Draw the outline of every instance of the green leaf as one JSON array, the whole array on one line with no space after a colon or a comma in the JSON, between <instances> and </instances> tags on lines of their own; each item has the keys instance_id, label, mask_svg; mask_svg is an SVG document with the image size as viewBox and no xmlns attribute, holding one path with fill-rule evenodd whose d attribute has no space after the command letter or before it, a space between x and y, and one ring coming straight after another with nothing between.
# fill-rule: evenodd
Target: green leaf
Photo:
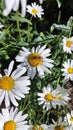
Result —
<instances>
[{"instance_id":1,"label":"green leaf","mask_svg":"<svg viewBox=\"0 0 73 130\"><path fill-rule=\"evenodd\" d=\"M20 17L18 15L18 21L22 23L26 23L30 25L32 25L31 21L26 18ZM16 21L17 21L17 20L16 16L11 16L11 20Z\"/></svg>"},{"instance_id":2,"label":"green leaf","mask_svg":"<svg viewBox=\"0 0 73 130\"><path fill-rule=\"evenodd\" d=\"M50 29L51 33L54 29L65 31L70 31L70 27L66 26L67 25L63 25L59 24L61 25L55 24L53 24Z\"/></svg>"}]
</instances>

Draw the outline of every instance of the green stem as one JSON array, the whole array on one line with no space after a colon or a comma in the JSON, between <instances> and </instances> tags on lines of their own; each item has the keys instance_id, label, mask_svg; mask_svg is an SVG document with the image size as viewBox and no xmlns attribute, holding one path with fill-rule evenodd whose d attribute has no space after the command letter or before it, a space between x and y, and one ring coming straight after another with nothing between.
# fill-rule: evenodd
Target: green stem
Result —
<instances>
[{"instance_id":1,"label":"green stem","mask_svg":"<svg viewBox=\"0 0 73 130\"><path fill-rule=\"evenodd\" d=\"M60 25L61 14L61 10L59 10L58 17L58 22Z\"/></svg>"},{"instance_id":2,"label":"green stem","mask_svg":"<svg viewBox=\"0 0 73 130\"><path fill-rule=\"evenodd\" d=\"M16 12L16 19L17 29L19 34L20 40L21 38L20 27L19 23L19 19L18 12Z\"/></svg>"},{"instance_id":3,"label":"green stem","mask_svg":"<svg viewBox=\"0 0 73 130\"><path fill-rule=\"evenodd\" d=\"M42 112L44 113L43 114L40 120L38 121L41 122L43 120L47 112L46 110Z\"/></svg>"}]
</instances>

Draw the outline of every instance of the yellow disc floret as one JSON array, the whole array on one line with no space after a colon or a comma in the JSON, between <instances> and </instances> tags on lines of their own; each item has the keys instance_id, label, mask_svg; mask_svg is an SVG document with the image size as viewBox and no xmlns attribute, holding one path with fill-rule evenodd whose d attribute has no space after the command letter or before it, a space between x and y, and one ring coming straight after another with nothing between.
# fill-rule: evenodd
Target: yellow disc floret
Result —
<instances>
[{"instance_id":1,"label":"yellow disc floret","mask_svg":"<svg viewBox=\"0 0 73 130\"><path fill-rule=\"evenodd\" d=\"M60 125L57 125L54 130L64 130L64 127Z\"/></svg>"},{"instance_id":2,"label":"yellow disc floret","mask_svg":"<svg viewBox=\"0 0 73 130\"><path fill-rule=\"evenodd\" d=\"M73 116L71 116L70 121L73 122Z\"/></svg>"},{"instance_id":3,"label":"yellow disc floret","mask_svg":"<svg viewBox=\"0 0 73 130\"><path fill-rule=\"evenodd\" d=\"M33 125L32 130L43 130L43 128L41 126Z\"/></svg>"},{"instance_id":4,"label":"yellow disc floret","mask_svg":"<svg viewBox=\"0 0 73 130\"><path fill-rule=\"evenodd\" d=\"M72 41L68 40L66 42L66 46L69 47L71 47L72 43Z\"/></svg>"},{"instance_id":5,"label":"yellow disc floret","mask_svg":"<svg viewBox=\"0 0 73 130\"><path fill-rule=\"evenodd\" d=\"M36 67L41 65L43 61L43 59L40 54L36 53L33 53L28 56L28 60L29 64L33 67Z\"/></svg>"},{"instance_id":6,"label":"yellow disc floret","mask_svg":"<svg viewBox=\"0 0 73 130\"><path fill-rule=\"evenodd\" d=\"M54 97L53 96L53 95L49 93L44 96L46 97L44 97L46 101L52 101Z\"/></svg>"},{"instance_id":7,"label":"yellow disc floret","mask_svg":"<svg viewBox=\"0 0 73 130\"><path fill-rule=\"evenodd\" d=\"M16 130L16 123L13 121L11 120L4 123L4 129L2 130Z\"/></svg>"},{"instance_id":8,"label":"yellow disc floret","mask_svg":"<svg viewBox=\"0 0 73 130\"><path fill-rule=\"evenodd\" d=\"M32 14L36 15L38 13L37 9L33 8L32 10Z\"/></svg>"},{"instance_id":9,"label":"yellow disc floret","mask_svg":"<svg viewBox=\"0 0 73 130\"><path fill-rule=\"evenodd\" d=\"M72 67L68 67L67 71L69 72L67 73L71 73L69 74L73 73L73 68Z\"/></svg>"},{"instance_id":10,"label":"yellow disc floret","mask_svg":"<svg viewBox=\"0 0 73 130\"><path fill-rule=\"evenodd\" d=\"M40 126L39 125L39 130L43 130L44 129Z\"/></svg>"},{"instance_id":11,"label":"yellow disc floret","mask_svg":"<svg viewBox=\"0 0 73 130\"><path fill-rule=\"evenodd\" d=\"M4 76L0 78L0 89L7 90L7 91L11 90L14 86L14 79L12 77L6 76Z\"/></svg>"}]
</instances>

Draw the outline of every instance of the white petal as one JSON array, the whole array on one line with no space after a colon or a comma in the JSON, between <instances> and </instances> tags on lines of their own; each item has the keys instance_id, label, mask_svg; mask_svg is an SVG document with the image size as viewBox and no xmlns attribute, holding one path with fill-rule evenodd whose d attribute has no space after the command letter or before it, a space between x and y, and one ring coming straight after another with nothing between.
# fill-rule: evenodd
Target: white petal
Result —
<instances>
[{"instance_id":1,"label":"white petal","mask_svg":"<svg viewBox=\"0 0 73 130\"><path fill-rule=\"evenodd\" d=\"M14 93L14 96L16 95L17 96L19 97L25 98L25 95L22 93L20 88L15 88L14 91L12 91ZM14 91L16 91L14 92ZM20 100L20 99L19 100Z\"/></svg>"},{"instance_id":2,"label":"white petal","mask_svg":"<svg viewBox=\"0 0 73 130\"><path fill-rule=\"evenodd\" d=\"M2 109L2 113L4 117L5 121L9 120L9 112L7 108L6 109Z\"/></svg>"},{"instance_id":3,"label":"white petal","mask_svg":"<svg viewBox=\"0 0 73 130\"><path fill-rule=\"evenodd\" d=\"M0 94L0 104L1 104L3 100L5 95L5 91L1 91L3 92Z\"/></svg>"},{"instance_id":4,"label":"white petal","mask_svg":"<svg viewBox=\"0 0 73 130\"><path fill-rule=\"evenodd\" d=\"M8 107L10 106L10 102L8 92L6 90L5 95L5 106Z\"/></svg>"},{"instance_id":5,"label":"white petal","mask_svg":"<svg viewBox=\"0 0 73 130\"><path fill-rule=\"evenodd\" d=\"M44 78L44 72L42 68L41 67L37 67L37 70L40 78Z\"/></svg>"},{"instance_id":6,"label":"white petal","mask_svg":"<svg viewBox=\"0 0 73 130\"><path fill-rule=\"evenodd\" d=\"M28 54L30 54L29 50L27 48L23 47L22 46L22 50Z\"/></svg>"},{"instance_id":7,"label":"white petal","mask_svg":"<svg viewBox=\"0 0 73 130\"><path fill-rule=\"evenodd\" d=\"M24 121L27 117L28 115L26 113L24 116L23 114L19 120L19 122Z\"/></svg>"},{"instance_id":8,"label":"white petal","mask_svg":"<svg viewBox=\"0 0 73 130\"><path fill-rule=\"evenodd\" d=\"M43 52L46 47L46 45L45 45L41 47L38 52L41 53Z\"/></svg>"},{"instance_id":9,"label":"white petal","mask_svg":"<svg viewBox=\"0 0 73 130\"><path fill-rule=\"evenodd\" d=\"M17 114L18 113L18 109L16 107L14 111L13 106L10 110L10 119L13 120Z\"/></svg>"},{"instance_id":10,"label":"white petal","mask_svg":"<svg viewBox=\"0 0 73 130\"><path fill-rule=\"evenodd\" d=\"M51 73L51 72L47 67L43 66L42 67L43 71L47 73Z\"/></svg>"},{"instance_id":11,"label":"white petal","mask_svg":"<svg viewBox=\"0 0 73 130\"><path fill-rule=\"evenodd\" d=\"M26 10L27 0L21 0L21 4L22 8L21 7L22 10L21 11L22 17L25 17L26 13Z\"/></svg>"},{"instance_id":12,"label":"white petal","mask_svg":"<svg viewBox=\"0 0 73 130\"><path fill-rule=\"evenodd\" d=\"M18 113L14 119L15 122L18 122L21 117L22 113L22 111L18 112Z\"/></svg>"},{"instance_id":13,"label":"white petal","mask_svg":"<svg viewBox=\"0 0 73 130\"><path fill-rule=\"evenodd\" d=\"M36 73L36 68L34 68L30 67L27 72L27 74L30 78L31 76L31 79L33 79Z\"/></svg>"},{"instance_id":14,"label":"white petal","mask_svg":"<svg viewBox=\"0 0 73 130\"><path fill-rule=\"evenodd\" d=\"M9 95L10 99L13 105L14 104L16 106L18 106L18 104L12 92L10 90Z\"/></svg>"},{"instance_id":15,"label":"white petal","mask_svg":"<svg viewBox=\"0 0 73 130\"><path fill-rule=\"evenodd\" d=\"M43 56L49 56L50 54L50 49L46 49L40 54Z\"/></svg>"},{"instance_id":16,"label":"white petal","mask_svg":"<svg viewBox=\"0 0 73 130\"><path fill-rule=\"evenodd\" d=\"M13 8L14 11L17 11L19 7L19 4L20 0L15 0L15 2Z\"/></svg>"},{"instance_id":17,"label":"white petal","mask_svg":"<svg viewBox=\"0 0 73 130\"><path fill-rule=\"evenodd\" d=\"M8 77L10 75L14 65L14 61L11 61L8 68Z\"/></svg>"},{"instance_id":18,"label":"white petal","mask_svg":"<svg viewBox=\"0 0 73 130\"><path fill-rule=\"evenodd\" d=\"M13 78L16 80L17 79L23 75L26 71L26 68L19 68L18 67L17 72Z\"/></svg>"},{"instance_id":19,"label":"white petal","mask_svg":"<svg viewBox=\"0 0 73 130\"><path fill-rule=\"evenodd\" d=\"M5 3L6 7L4 11L3 12L4 17L5 16L9 15L9 14L11 11L13 7L14 3L15 0L5 0Z\"/></svg>"}]
</instances>

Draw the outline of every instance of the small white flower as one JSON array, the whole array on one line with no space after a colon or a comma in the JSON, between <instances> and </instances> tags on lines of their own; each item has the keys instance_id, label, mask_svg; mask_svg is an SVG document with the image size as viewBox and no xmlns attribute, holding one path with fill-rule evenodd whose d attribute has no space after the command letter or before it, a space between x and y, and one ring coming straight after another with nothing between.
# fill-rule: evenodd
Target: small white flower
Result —
<instances>
[{"instance_id":1,"label":"small white flower","mask_svg":"<svg viewBox=\"0 0 73 130\"><path fill-rule=\"evenodd\" d=\"M45 49L46 47L46 45L45 45L41 47L39 45L36 49L33 47L31 52L27 49L24 47L22 47L22 50L21 50L19 55L17 56L16 57L16 61L21 62L23 63L19 66L23 66L27 67L27 75L33 79L36 73L36 69L37 70L40 78L43 78L44 76L44 72L49 73L51 73L49 69L50 68L54 67L53 66L53 60L49 59L48 56L52 55L50 53L50 49L48 48L49 49Z\"/></svg>"},{"instance_id":2,"label":"small white flower","mask_svg":"<svg viewBox=\"0 0 73 130\"><path fill-rule=\"evenodd\" d=\"M25 76L22 76L26 71L25 67L24 69L19 69L19 68L15 70L11 73L12 69L13 69L14 61L11 61L9 65L8 69L6 69L4 70L5 74L3 77L0 73L0 105L4 99L5 101L5 106L8 107L10 106L10 100L14 106L18 106L18 104L16 100L21 100L21 98L25 98L25 95L23 94L28 94L30 89L30 88L26 86L30 85L29 77Z\"/></svg>"},{"instance_id":3,"label":"small white flower","mask_svg":"<svg viewBox=\"0 0 73 130\"><path fill-rule=\"evenodd\" d=\"M69 38L65 37L63 39L63 44L62 42L64 52L68 52L66 53L72 54L73 48L73 37Z\"/></svg>"},{"instance_id":4,"label":"small white flower","mask_svg":"<svg viewBox=\"0 0 73 130\"><path fill-rule=\"evenodd\" d=\"M53 89L52 87L48 85L48 86L43 88L43 93L38 93L38 97L39 95L38 99L39 105L43 104L43 110L45 107L47 111L48 110L52 108L52 107L55 108L57 107L55 106L60 106L58 107L66 105L69 100L70 100L69 95L67 90L59 86L59 87L56 88L58 89Z\"/></svg>"},{"instance_id":5,"label":"small white flower","mask_svg":"<svg viewBox=\"0 0 73 130\"><path fill-rule=\"evenodd\" d=\"M6 7L3 12L4 16L8 16L11 11L11 10L15 11L19 10L18 9L21 1L21 14L23 18L26 14L26 8L27 0L5 0L5 5Z\"/></svg>"},{"instance_id":6,"label":"small white flower","mask_svg":"<svg viewBox=\"0 0 73 130\"><path fill-rule=\"evenodd\" d=\"M67 126L67 122L63 121L62 120L61 116L58 121L59 122L54 122L56 121L52 120L53 122L53 124L50 124L48 129L53 130L69 130L69 126Z\"/></svg>"},{"instance_id":7,"label":"small white flower","mask_svg":"<svg viewBox=\"0 0 73 130\"><path fill-rule=\"evenodd\" d=\"M27 12L28 12L34 16L34 17L39 16L37 17L41 18L41 15L45 14L43 12L42 6L37 5L35 2L30 5L27 5Z\"/></svg>"},{"instance_id":8,"label":"small white flower","mask_svg":"<svg viewBox=\"0 0 73 130\"><path fill-rule=\"evenodd\" d=\"M73 127L73 111L72 109L71 113L67 113L66 118L65 116L65 121L69 123L69 125L72 125Z\"/></svg>"},{"instance_id":9,"label":"small white flower","mask_svg":"<svg viewBox=\"0 0 73 130\"><path fill-rule=\"evenodd\" d=\"M73 130L73 111L72 109L71 113L67 113L64 119L65 119L65 122L69 122L68 123L70 127L70 129L68 130Z\"/></svg>"},{"instance_id":10,"label":"small white flower","mask_svg":"<svg viewBox=\"0 0 73 130\"><path fill-rule=\"evenodd\" d=\"M62 70L63 72L63 74L62 75L66 78L64 79L68 79L73 80L73 60L69 60L66 62L64 62Z\"/></svg>"},{"instance_id":11,"label":"small white flower","mask_svg":"<svg viewBox=\"0 0 73 130\"><path fill-rule=\"evenodd\" d=\"M40 124L42 125L30 125L29 129L27 130L48 130L48 125L44 124Z\"/></svg>"},{"instance_id":12,"label":"small white flower","mask_svg":"<svg viewBox=\"0 0 73 130\"><path fill-rule=\"evenodd\" d=\"M67 103L71 100L69 96L69 90L65 89L62 87L58 86L55 90L58 95L57 98L59 98L58 104L59 103L58 105L65 106L63 105L67 105Z\"/></svg>"},{"instance_id":13,"label":"small white flower","mask_svg":"<svg viewBox=\"0 0 73 130\"><path fill-rule=\"evenodd\" d=\"M24 130L22 129L27 130L28 130L29 125L28 127L27 122L28 121L25 121L28 115L26 114L22 115L22 111L19 111L19 113L17 108L13 109L13 106L10 110L6 108L5 110L3 107L2 112L1 114L0 112L0 130Z\"/></svg>"}]
</instances>

